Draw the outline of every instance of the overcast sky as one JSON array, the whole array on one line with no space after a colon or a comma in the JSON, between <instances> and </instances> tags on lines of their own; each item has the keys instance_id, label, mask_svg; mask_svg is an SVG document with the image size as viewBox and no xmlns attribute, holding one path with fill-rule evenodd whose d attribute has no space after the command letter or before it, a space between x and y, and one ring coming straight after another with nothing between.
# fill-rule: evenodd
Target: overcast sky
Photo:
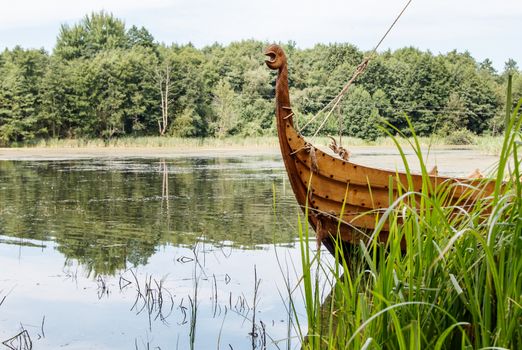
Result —
<instances>
[{"instance_id":1,"label":"overcast sky","mask_svg":"<svg viewBox=\"0 0 522 350\"><path fill-rule=\"evenodd\" d=\"M349 42L367 51L374 46L403 7L406 0L236 0L92 0L88 1L66 0L0 0L0 48L12 47L18 44L25 48L45 48L49 51L53 49L60 24L73 24L92 11L105 10L124 20L127 25L145 26L158 41L169 44L191 42L199 47L216 42L224 43L251 38L270 41L295 41L300 48L310 47L317 43ZM508 58L514 58L522 67L522 0L413 0L412 4L383 44L381 49L413 46L436 53L444 53L456 49L460 51L468 50L479 61L489 57L500 71Z\"/></svg>"}]
</instances>

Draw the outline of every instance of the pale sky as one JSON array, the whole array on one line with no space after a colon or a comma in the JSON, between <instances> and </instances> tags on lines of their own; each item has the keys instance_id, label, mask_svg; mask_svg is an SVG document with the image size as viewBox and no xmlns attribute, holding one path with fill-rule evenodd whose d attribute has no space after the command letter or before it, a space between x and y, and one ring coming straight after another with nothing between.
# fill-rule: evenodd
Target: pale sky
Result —
<instances>
[{"instance_id":1,"label":"pale sky","mask_svg":"<svg viewBox=\"0 0 522 350\"><path fill-rule=\"evenodd\" d=\"M243 39L254 39L281 42L292 40L301 48L310 47L317 43L349 42L364 50L372 49L407 1L403 0L262 0L92 0L88 1L66 0L0 0L0 49L11 48L18 44L25 48L38 48L43 47L49 51L54 47L60 24L75 24L86 14L95 11L105 10L124 20L128 27L132 25L143 26L149 30L156 40L167 44L191 42L198 47L217 42L225 44ZM522 68L522 0L413 0L411 5L381 47L395 49L406 46L412 46L438 54L453 50L468 51L479 61L489 57L498 70L502 70L507 59L514 58Z\"/></svg>"}]
</instances>

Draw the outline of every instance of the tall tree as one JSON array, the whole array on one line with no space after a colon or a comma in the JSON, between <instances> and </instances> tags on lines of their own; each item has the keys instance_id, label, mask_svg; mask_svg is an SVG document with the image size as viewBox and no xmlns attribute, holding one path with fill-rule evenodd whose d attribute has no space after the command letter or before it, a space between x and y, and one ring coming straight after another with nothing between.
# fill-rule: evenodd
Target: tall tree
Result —
<instances>
[{"instance_id":1,"label":"tall tree","mask_svg":"<svg viewBox=\"0 0 522 350\"><path fill-rule=\"evenodd\" d=\"M144 27L139 28L134 25L127 31L127 35L130 47L139 46L151 49L155 49L157 45L154 42L154 38L150 32Z\"/></svg>"},{"instance_id":2,"label":"tall tree","mask_svg":"<svg viewBox=\"0 0 522 350\"><path fill-rule=\"evenodd\" d=\"M83 57L91 58L101 51L109 49L126 48L129 44L129 39L127 36L124 22L116 18L111 14L101 11L102 12L92 13L84 17L79 23L72 26L65 24L61 26L54 52L58 56L66 60Z\"/></svg>"},{"instance_id":3,"label":"tall tree","mask_svg":"<svg viewBox=\"0 0 522 350\"><path fill-rule=\"evenodd\" d=\"M5 50L2 55L2 64L0 70L0 144L7 145L11 142L16 141L30 140L36 136L45 134L46 130L38 118L41 110L42 95L41 91L42 81L48 62L48 56L46 52L42 50L25 50L19 47L15 47L12 51Z\"/></svg>"},{"instance_id":4,"label":"tall tree","mask_svg":"<svg viewBox=\"0 0 522 350\"><path fill-rule=\"evenodd\" d=\"M493 63L489 58L485 58L479 65L480 69L485 71L489 74L493 76L494 75L497 73L494 67L493 68Z\"/></svg>"},{"instance_id":5,"label":"tall tree","mask_svg":"<svg viewBox=\"0 0 522 350\"><path fill-rule=\"evenodd\" d=\"M97 136L109 137L131 133L143 129L146 123L150 125L150 119L155 117L153 110L155 99L152 95L154 90L153 85L154 68L157 64L156 57L151 51L143 48L134 48L130 50L108 50L97 55L90 64L88 74L88 81L91 101L93 102L94 122L92 126Z\"/></svg>"},{"instance_id":6,"label":"tall tree","mask_svg":"<svg viewBox=\"0 0 522 350\"><path fill-rule=\"evenodd\" d=\"M91 117L92 106L88 92L88 87L86 83L86 74L88 71L89 62L84 60L79 59L71 61L65 61L53 55L50 61L48 68L43 78L42 88L43 92L42 110L41 114L42 122L47 124L48 136L55 138L70 138L86 136L90 133L90 125L88 121Z\"/></svg>"},{"instance_id":7,"label":"tall tree","mask_svg":"<svg viewBox=\"0 0 522 350\"><path fill-rule=\"evenodd\" d=\"M172 63L166 58L156 69L156 73L155 77L158 90L160 96L160 100L161 118L158 118L158 129L160 136L164 136L170 124L170 114L169 108L174 101L172 94L172 83L171 79L172 73Z\"/></svg>"},{"instance_id":8,"label":"tall tree","mask_svg":"<svg viewBox=\"0 0 522 350\"><path fill-rule=\"evenodd\" d=\"M214 98L213 99L213 107L217 118L214 125L216 136L221 138L233 133L239 122L239 114L237 108L238 99L230 84L225 80L223 80L218 83L213 91Z\"/></svg>"},{"instance_id":9,"label":"tall tree","mask_svg":"<svg viewBox=\"0 0 522 350\"><path fill-rule=\"evenodd\" d=\"M518 72L518 64L514 59L510 58L505 62L504 69L504 75L513 74L517 72Z\"/></svg>"}]
</instances>

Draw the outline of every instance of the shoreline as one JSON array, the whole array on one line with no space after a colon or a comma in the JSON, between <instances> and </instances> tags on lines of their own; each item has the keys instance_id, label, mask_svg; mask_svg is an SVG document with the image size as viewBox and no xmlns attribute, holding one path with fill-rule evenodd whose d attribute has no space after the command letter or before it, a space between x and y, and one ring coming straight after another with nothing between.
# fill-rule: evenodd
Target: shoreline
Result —
<instances>
[{"instance_id":1,"label":"shoreline","mask_svg":"<svg viewBox=\"0 0 522 350\"><path fill-rule=\"evenodd\" d=\"M280 151L279 145L258 145L254 144L245 146L241 145L197 146L193 147L153 146L102 146L68 147L0 147L0 160L40 160L98 158L171 158L198 156L216 157L220 156L279 155ZM359 155L369 154L399 155L397 147L393 145L355 145L348 148L356 158ZM464 151L468 150L474 153L480 153L491 156L472 146L438 145L432 145L431 151ZM321 149L330 152L327 146L317 145ZM411 153L409 149L405 148L405 153Z\"/></svg>"},{"instance_id":2,"label":"shoreline","mask_svg":"<svg viewBox=\"0 0 522 350\"><path fill-rule=\"evenodd\" d=\"M110 147L35 147L13 148L0 148L0 160L67 160L97 158L172 158L196 156L202 157L207 156L237 156L258 155L277 155L280 148L272 147L259 147L255 146L249 147L197 147L193 148L177 147Z\"/></svg>"},{"instance_id":3,"label":"shoreline","mask_svg":"<svg viewBox=\"0 0 522 350\"><path fill-rule=\"evenodd\" d=\"M207 138L199 139L195 138L157 137L124 138L111 140L107 143L100 139L92 139L48 140L30 145L19 145L12 147L0 147L0 160L54 160L98 158L172 158L192 156L197 157L243 156L254 155L279 155L280 151L278 136L256 136L254 137ZM499 148L502 144L500 138L479 137L474 144L464 145L455 145L445 144L441 138L417 138L424 152L461 151L467 151L476 155L491 157L499 154ZM389 138L382 138L370 143L360 139L349 137L343 137L342 145L352 152L354 158L359 155L380 153L387 155L399 154L395 141L399 141L400 145L406 153L411 153L410 140L404 139L393 140ZM316 137L313 143L321 149L329 152L330 137Z\"/></svg>"},{"instance_id":4,"label":"shoreline","mask_svg":"<svg viewBox=\"0 0 522 350\"><path fill-rule=\"evenodd\" d=\"M221 146L179 147L132 147L128 146L88 147L38 147L16 148L0 148L0 161L57 161L97 159L102 160L137 159L150 159L167 160L191 157L204 158L213 158L226 157L230 158L247 157L280 157L279 146L257 145L240 146L236 145ZM430 149L423 147L423 154L427 167L431 168L436 164L440 175L457 176L465 176L478 168L485 174L489 173L498 160L498 156L493 156L475 147L465 146L461 147L436 145ZM403 170L403 163L398 150L395 146L389 145L367 146L348 147L352 154L350 161L360 165L392 170ZM404 147L405 154L412 171L417 172L421 171L417 157L411 149ZM320 149L327 151L327 147L321 146Z\"/></svg>"}]
</instances>

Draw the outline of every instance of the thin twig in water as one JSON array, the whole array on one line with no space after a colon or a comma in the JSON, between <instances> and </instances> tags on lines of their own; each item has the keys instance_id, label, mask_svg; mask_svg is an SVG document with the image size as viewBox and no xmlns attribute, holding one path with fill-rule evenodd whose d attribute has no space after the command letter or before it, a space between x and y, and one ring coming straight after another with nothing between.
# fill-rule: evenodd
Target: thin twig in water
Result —
<instances>
[{"instance_id":1,"label":"thin twig in water","mask_svg":"<svg viewBox=\"0 0 522 350\"><path fill-rule=\"evenodd\" d=\"M12 350L31 350L32 348L32 342L28 332L22 326L21 328L21 332L11 338L7 339L1 343Z\"/></svg>"},{"instance_id":2,"label":"thin twig in water","mask_svg":"<svg viewBox=\"0 0 522 350\"><path fill-rule=\"evenodd\" d=\"M109 290L104 278L102 275L98 275L96 280L98 285L98 298L101 299L106 293L107 297L109 294Z\"/></svg>"},{"instance_id":3,"label":"thin twig in water","mask_svg":"<svg viewBox=\"0 0 522 350\"><path fill-rule=\"evenodd\" d=\"M224 324L226 317L226 312L223 317L222 323L219 331L217 343L217 350L221 349L220 348L221 337Z\"/></svg>"},{"instance_id":4,"label":"thin twig in water","mask_svg":"<svg viewBox=\"0 0 522 350\"><path fill-rule=\"evenodd\" d=\"M261 328L261 333L262 349L265 350L266 350L266 325L261 321L260 320Z\"/></svg>"},{"instance_id":5,"label":"thin twig in water","mask_svg":"<svg viewBox=\"0 0 522 350\"><path fill-rule=\"evenodd\" d=\"M261 280L258 280L257 276L257 272L256 265L254 265L254 290L253 307L252 326L250 336L251 334L251 339L252 349L256 349L256 340L258 336L257 330L256 319L256 311L257 301L258 291Z\"/></svg>"},{"instance_id":6,"label":"thin twig in water","mask_svg":"<svg viewBox=\"0 0 522 350\"><path fill-rule=\"evenodd\" d=\"M41 329L42 337L45 338L44 324L45 322L45 316L44 314L41 325Z\"/></svg>"},{"instance_id":7,"label":"thin twig in water","mask_svg":"<svg viewBox=\"0 0 522 350\"><path fill-rule=\"evenodd\" d=\"M191 262L195 260L194 259L186 256L182 256L176 259L176 261L177 261L184 264L185 263Z\"/></svg>"},{"instance_id":8,"label":"thin twig in water","mask_svg":"<svg viewBox=\"0 0 522 350\"><path fill-rule=\"evenodd\" d=\"M215 318L216 317L218 302L217 286L217 282L215 274L213 274L213 286L212 286L214 290L213 297L213 301L212 305L213 311L213 318Z\"/></svg>"},{"instance_id":9,"label":"thin twig in water","mask_svg":"<svg viewBox=\"0 0 522 350\"><path fill-rule=\"evenodd\" d=\"M120 291L121 291L131 284L132 284L132 282L126 279L122 276L121 275L119 281L119 285Z\"/></svg>"},{"instance_id":10,"label":"thin twig in water","mask_svg":"<svg viewBox=\"0 0 522 350\"><path fill-rule=\"evenodd\" d=\"M135 284L137 294L134 303L130 309L139 314L146 310L149 321L149 329L152 329L152 321L159 319L165 324L167 324L167 318L172 314L174 307L174 298L171 292L163 286L166 276L159 280L155 279L152 275L146 275L143 284L140 283L135 272L131 268L130 271L135 282L120 275L120 288L125 288L131 284ZM171 303L168 307L167 303ZM165 309L168 312L165 314Z\"/></svg>"}]
</instances>

